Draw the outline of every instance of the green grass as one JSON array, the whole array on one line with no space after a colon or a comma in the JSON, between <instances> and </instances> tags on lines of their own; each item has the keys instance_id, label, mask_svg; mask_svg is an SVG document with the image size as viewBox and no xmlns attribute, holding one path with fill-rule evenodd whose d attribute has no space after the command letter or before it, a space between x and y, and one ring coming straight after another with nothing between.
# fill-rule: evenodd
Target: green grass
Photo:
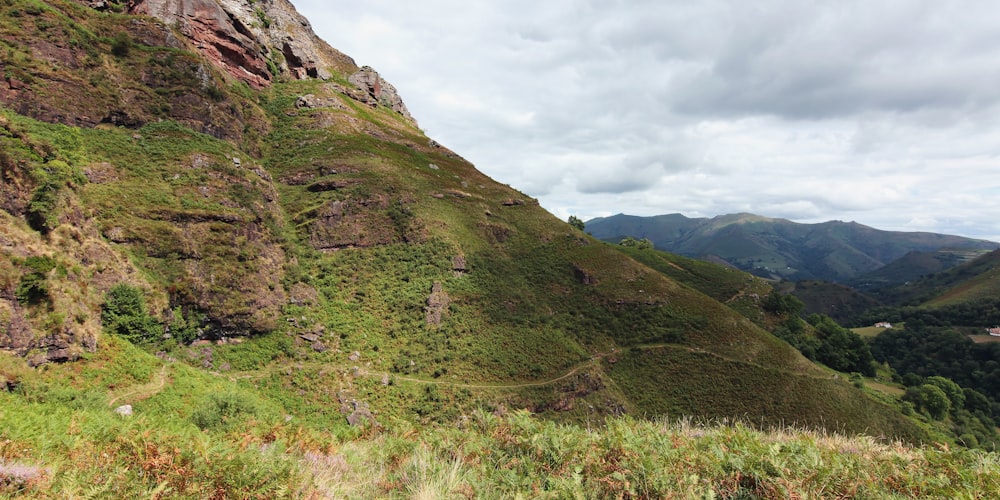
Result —
<instances>
[{"instance_id":1,"label":"green grass","mask_svg":"<svg viewBox=\"0 0 1000 500\"><path fill-rule=\"evenodd\" d=\"M279 417L289 408L261 396L254 388L177 364L166 365L167 381L162 389L134 402L136 415L122 418L106 406L98 380L108 380L116 363L148 356L124 343L114 343L107 357L78 363L69 368L85 374L72 389L33 385L0 394L0 495L30 498L63 498L72 496L181 497L246 497L297 498L320 496L348 498L460 497L505 498L516 496L572 498L657 497L922 497L975 498L1000 487L1000 466L996 454L943 447L914 447L898 442L786 427L759 430L736 421L724 426L695 424L688 420L671 422L614 418L598 429L541 420L519 410L502 417L474 408L447 423L416 426L405 420L386 420L386 427L359 432L336 426L322 429ZM60 400L65 390L92 394L71 406ZM2 356L5 373L11 374L18 362ZM40 379L62 380L62 373L42 373Z\"/></svg>"},{"instance_id":2,"label":"green grass","mask_svg":"<svg viewBox=\"0 0 1000 500\"><path fill-rule=\"evenodd\" d=\"M895 407L875 402L865 397L844 378L833 373L805 374L785 371L772 365L763 365L725 358L706 352L694 352L672 347L626 351L611 368L609 374L633 404L633 413L677 418L694 417L711 421L721 418L746 422L764 427L789 425L812 428L826 428L853 433L879 433L916 442L927 439L927 435L911 422L900 415ZM755 397L731 398L730 394L755 394ZM669 382L679 379L686 381L683 385Z\"/></svg>"}]
</instances>

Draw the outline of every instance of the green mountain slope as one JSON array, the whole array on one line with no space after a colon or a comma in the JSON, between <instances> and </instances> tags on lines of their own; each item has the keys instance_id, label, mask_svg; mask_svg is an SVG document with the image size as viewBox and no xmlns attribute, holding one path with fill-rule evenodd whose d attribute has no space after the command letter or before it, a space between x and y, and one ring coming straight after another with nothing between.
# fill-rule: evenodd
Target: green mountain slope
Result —
<instances>
[{"instance_id":1,"label":"green mountain slope","mask_svg":"<svg viewBox=\"0 0 1000 500\"><path fill-rule=\"evenodd\" d=\"M883 267L855 278L850 284L856 288L877 293L879 289L889 288L911 282L933 274L940 273L958 265L963 264L989 253L989 250L966 250L942 249L937 251L927 252L911 252Z\"/></svg>"},{"instance_id":2,"label":"green mountain slope","mask_svg":"<svg viewBox=\"0 0 1000 500\"><path fill-rule=\"evenodd\" d=\"M970 250L992 250L997 248L997 243L932 233L881 231L852 222L831 221L819 224L801 224L782 219L775 219L749 214L734 214L708 218L688 218L678 214L644 217L620 215L594 219L586 223L586 230L599 239L616 242L626 236L650 239L656 248L697 258L722 262L763 277L790 280L819 280L846 283L856 277L880 268L913 251L933 251L943 248Z\"/></svg>"},{"instance_id":3,"label":"green mountain slope","mask_svg":"<svg viewBox=\"0 0 1000 500\"><path fill-rule=\"evenodd\" d=\"M845 285L835 283L807 280L795 282L782 282L774 286L779 292L792 294L804 303L803 314L807 316L811 314L824 314L834 319L839 323L846 324L851 322L866 311L883 305L878 299Z\"/></svg>"},{"instance_id":4,"label":"green mountain slope","mask_svg":"<svg viewBox=\"0 0 1000 500\"><path fill-rule=\"evenodd\" d=\"M898 305L924 305L928 307L943 307L994 301L1000 291L1000 253L994 251L937 273L930 274L919 279L878 290L878 294L886 303Z\"/></svg>"}]
</instances>

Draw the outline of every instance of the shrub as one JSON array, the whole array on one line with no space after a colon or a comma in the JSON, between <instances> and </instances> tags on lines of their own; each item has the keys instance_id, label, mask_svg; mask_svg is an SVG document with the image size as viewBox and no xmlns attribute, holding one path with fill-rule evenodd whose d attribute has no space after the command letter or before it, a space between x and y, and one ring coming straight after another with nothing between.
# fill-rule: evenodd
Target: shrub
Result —
<instances>
[{"instance_id":1,"label":"shrub","mask_svg":"<svg viewBox=\"0 0 1000 500\"><path fill-rule=\"evenodd\" d=\"M45 256L33 256L26 258L23 264L31 270L23 275L22 275L15 291L15 296L20 303L36 305L49 298L49 293L47 281L47 274L56 267L56 263L52 258Z\"/></svg>"},{"instance_id":2,"label":"shrub","mask_svg":"<svg viewBox=\"0 0 1000 500\"><path fill-rule=\"evenodd\" d=\"M126 57L128 56L133 43L128 34L123 32L115 35L111 45L111 53L117 57Z\"/></svg>"},{"instance_id":3,"label":"shrub","mask_svg":"<svg viewBox=\"0 0 1000 500\"><path fill-rule=\"evenodd\" d=\"M121 283L113 287L107 292L101 318L106 330L123 337L134 343L141 343L159 339L163 334L163 329L157 320L148 313L142 293L138 288L127 284Z\"/></svg>"},{"instance_id":4,"label":"shrub","mask_svg":"<svg viewBox=\"0 0 1000 500\"><path fill-rule=\"evenodd\" d=\"M253 418L260 419L269 415L267 409L251 395L234 392L225 392L218 394L212 394L192 413L191 420L196 426L203 430L227 428L247 418Z\"/></svg>"}]
</instances>

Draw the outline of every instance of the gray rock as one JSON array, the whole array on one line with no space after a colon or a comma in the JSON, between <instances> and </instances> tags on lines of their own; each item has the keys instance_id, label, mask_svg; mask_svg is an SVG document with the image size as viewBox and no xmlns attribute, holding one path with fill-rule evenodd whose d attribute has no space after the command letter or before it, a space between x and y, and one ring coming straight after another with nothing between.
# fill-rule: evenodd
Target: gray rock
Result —
<instances>
[{"instance_id":1,"label":"gray rock","mask_svg":"<svg viewBox=\"0 0 1000 500\"><path fill-rule=\"evenodd\" d=\"M133 407L130 405L123 405L118 407L114 411L115 413L122 416L133 416Z\"/></svg>"},{"instance_id":2,"label":"gray rock","mask_svg":"<svg viewBox=\"0 0 1000 500\"><path fill-rule=\"evenodd\" d=\"M380 76L374 69L368 66L364 66L348 78L348 81L363 91L367 93L366 103L374 107L381 104L404 116L410 121L416 123L411 115L394 87Z\"/></svg>"}]
</instances>

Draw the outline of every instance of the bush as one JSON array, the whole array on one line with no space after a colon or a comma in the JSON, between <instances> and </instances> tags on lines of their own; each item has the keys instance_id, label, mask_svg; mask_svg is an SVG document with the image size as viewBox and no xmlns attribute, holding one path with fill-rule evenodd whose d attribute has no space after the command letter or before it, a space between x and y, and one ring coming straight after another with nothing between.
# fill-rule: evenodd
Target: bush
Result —
<instances>
[{"instance_id":1,"label":"bush","mask_svg":"<svg viewBox=\"0 0 1000 500\"><path fill-rule=\"evenodd\" d=\"M654 248L653 242L647 238L638 239L631 237L627 237L619 242L619 245L626 247L635 248L639 250L645 250Z\"/></svg>"},{"instance_id":2,"label":"bush","mask_svg":"<svg viewBox=\"0 0 1000 500\"><path fill-rule=\"evenodd\" d=\"M212 394L191 415L192 422L202 430L219 429L229 428L234 424L249 418L261 419L269 416L273 417L261 403L252 396L231 392L225 392L220 394Z\"/></svg>"},{"instance_id":3,"label":"bush","mask_svg":"<svg viewBox=\"0 0 1000 500\"><path fill-rule=\"evenodd\" d=\"M25 259L24 264L30 271L22 275L15 290L15 296L18 301L24 304L36 305L49 298L49 291L47 281L47 274L56 267L56 263L52 258L45 256L32 256Z\"/></svg>"},{"instance_id":4,"label":"bush","mask_svg":"<svg viewBox=\"0 0 1000 500\"><path fill-rule=\"evenodd\" d=\"M117 57L127 57L132 47L133 42L127 33L118 33L112 41L111 48L111 53Z\"/></svg>"},{"instance_id":5,"label":"bush","mask_svg":"<svg viewBox=\"0 0 1000 500\"><path fill-rule=\"evenodd\" d=\"M127 284L121 283L113 287L107 292L101 316L104 327L109 332L123 337L134 343L141 343L156 340L163 336L163 328L157 320L148 313L142 293L138 288Z\"/></svg>"}]
</instances>

